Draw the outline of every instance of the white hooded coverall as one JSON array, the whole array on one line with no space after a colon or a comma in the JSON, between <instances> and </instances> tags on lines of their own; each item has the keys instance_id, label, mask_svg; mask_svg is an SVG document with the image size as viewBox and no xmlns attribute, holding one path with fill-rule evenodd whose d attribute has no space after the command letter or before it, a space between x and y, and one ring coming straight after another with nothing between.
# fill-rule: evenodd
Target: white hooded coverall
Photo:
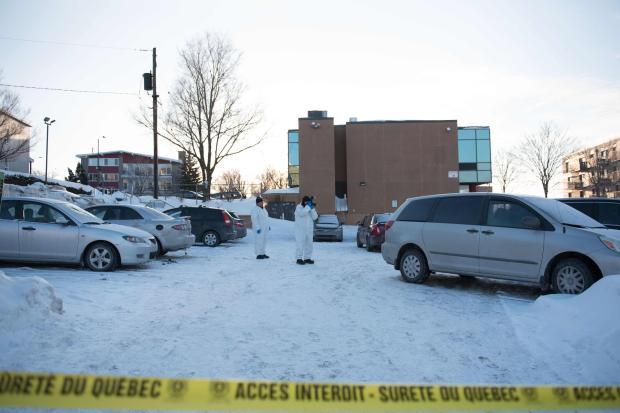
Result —
<instances>
[{"instance_id":1,"label":"white hooded coverall","mask_svg":"<svg viewBox=\"0 0 620 413\"><path fill-rule=\"evenodd\" d=\"M267 211L263 208L256 205L251 212L251 216L252 226L255 236L255 255L265 255L266 247L267 234L269 230L268 215ZM260 230L260 233L257 231Z\"/></svg>"},{"instance_id":2,"label":"white hooded coverall","mask_svg":"<svg viewBox=\"0 0 620 413\"><path fill-rule=\"evenodd\" d=\"M296 255L297 259L311 259L313 248L313 240L314 222L318 217L316 210L311 208L307 204L304 208L300 203L296 207L294 215L295 217L295 228L296 250Z\"/></svg>"}]
</instances>

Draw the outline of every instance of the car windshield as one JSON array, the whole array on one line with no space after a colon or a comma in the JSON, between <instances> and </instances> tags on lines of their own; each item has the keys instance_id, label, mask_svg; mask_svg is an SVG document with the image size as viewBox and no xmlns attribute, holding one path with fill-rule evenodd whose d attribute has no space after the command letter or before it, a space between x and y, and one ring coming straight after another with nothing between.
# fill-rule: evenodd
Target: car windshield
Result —
<instances>
[{"instance_id":1,"label":"car windshield","mask_svg":"<svg viewBox=\"0 0 620 413\"><path fill-rule=\"evenodd\" d=\"M159 211L149 207L144 207L139 209L140 212L144 215L151 219L166 220L174 219L171 216Z\"/></svg>"},{"instance_id":2,"label":"car windshield","mask_svg":"<svg viewBox=\"0 0 620 413\"><path fill-rule=\"evenodd\" d=\"M101 224L105 221L103 221L94 215L79 207L73 204L69 203L62 203L63 207L69 210L71 216L79 222L84 224L85 223L90 223Z\"/></svg>"},{"instance_id":3,"label":"car windshield","mask_svg":"<svg viewBox=\"0 0 620 413\"><path fill-rule=\"evenodd\" d=\"M338 225L339 223L338 219L336 215L319 215L317 223L324 224L331 224Z\"/></svg>"},{"instance_id":4,"label":"car windshield","mask_svg":"<svg viewBox=\"0 0 620 413\"><path fill-rule=\"evenodd\" d=\"M591 228L602 228L603 225L586 215L576 209L556 200L533 197L528 197L526 200L552 217L562 224L573 226Z\"/></svg>"}]
</instances>

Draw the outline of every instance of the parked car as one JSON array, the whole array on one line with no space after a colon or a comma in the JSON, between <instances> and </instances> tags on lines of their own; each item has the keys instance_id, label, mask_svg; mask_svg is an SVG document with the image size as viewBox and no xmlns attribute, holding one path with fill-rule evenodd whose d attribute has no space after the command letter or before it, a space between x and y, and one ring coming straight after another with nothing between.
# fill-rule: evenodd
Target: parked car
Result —
<instances>
[{"instance_id":1,"label":"parked car","mask_svg":"<svg viewBox=\"0 0 620 413\"><path fill-rule=\"evenodd\" d=\"M423 283L432 272L446 272L464 275L506 279L539 284L544 289L550 288L561 293L580 293L602 276L620 273L620 231L606 228L586 215L558 201L542 198L491 194L451 194L407 199L386 224L386 238L381 250L384 260L400 271L403 279L408 282Z\"/></svg>"},{"instance_id":2,"label":"parked car","mask_svg":"<svg viewBox=\"0 0 620 413\"><path fill-rule=\"evenodd\" d=\"M343 241L343 230L342 225L339 221L336 215L330 214L322 214L318 216L318 217L314 225L313 239L314 241L325 240L329 240L341 242Z\"/></svg>"},{"instance_id":3,"label":"parked car","mask_svg":"<svg viewBox=\"0 0 620 413\"><path fill-rule=\"evenodd\" d=\"M53 199L4 197L0 206L0 260L35 262L73 263L77 264L82 263L93 271L110 271L121 265L132 265L145 263L155 256L157 249L155 238L148 233L135 228L105 223L100 219L71 203Z\"/></svg>"},{"instance_id":4,"label":"parked car","mask_svg":"<svg viewBox=\"0 0 620 413\"><path fill-rule=\"evenodd\" d=\"M234 224L236 228L236 239L243 238L243 237L247 236L247 228L246 228L244 220L240 218L237 214L231 211L227 211L231 216L233 218Z\"/></svg>"},{"instance_id":5,"label":"parked car","mask_svg":"<svg viewBox=\"0 0 620 413\"><path fill-rule=\"evenodd\" d=\"M213 193L210 195L210 199L220 199L225 200L240 199L244 199L247 197L243 194L242 194L238 191L227 191L225 192Z\"/></svg>"},{"instance_id":6,"label":"parked car","mask_svg":"<svg viewBox=\"0 0 620 413\"><path fill-rule=\"evenodd\" d=\"M574 208L587 215L609 228L613 229L620 230L620 199L608 198L563 198L558 200Z\"/></svg>"},{"instance_id":7,"label":"parked car","mask_svg":"<svg viewBox=\"0 0 620 413\"><path fill-rule=\"evenodd\" d=\"M158 255L163 255L167 252L190 248L195 242L195 237L191 232L191 222L182 218L173 218L154 209L145 206L137 205L100 205L86 208L86 210L104 221L116 224L130 226L146 231L155 237L158 248Z\"/></svg>"},{"instance_id":8,"label":"parked car","mask_svg":"<svg viewBox=\"0 0 620 413\"><path fill-rule=\"evenodd\" d=\"M376 249L380 249L381 245L384 241L385 229L385 224L390 218L391 214L387 213L375 214L366 215L363 220L358 223L358 226L356 239L357 247L361 248L365 246L368 251Z\"/></svg>"},{"instance_id":9,"label":"parked car","mask_svg":"<svg viewBox=\"0 0 620 413\"><path fill-rule=\"evenodd\" d=\"M190 217L192 233L196 236L196 240L207 246L215 247L219 244L236 238L236 228L232 216L225 210L217 208L199 207L182 206L164 211L165 214L176 218L185 217Z\"/></svg>"},{"instance_id":10,"label":"parked car","mask_svg":"<svg viewBox=\"0 0 620 413\"><path fill-rule=\"evenodd\" d=\"M195 200L204 201L205 199L204 195L194 191L184 190L183 190L179 192L178 196L181 198Z\"/></svg>"}]
</instances>

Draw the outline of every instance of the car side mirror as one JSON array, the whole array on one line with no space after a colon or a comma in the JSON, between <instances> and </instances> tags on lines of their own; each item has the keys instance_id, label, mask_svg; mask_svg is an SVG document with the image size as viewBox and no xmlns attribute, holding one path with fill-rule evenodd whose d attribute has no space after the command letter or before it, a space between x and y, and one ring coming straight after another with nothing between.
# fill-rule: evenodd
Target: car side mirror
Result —
<instances>
[{"instance_id":1,"label":"car side mirror","mask_svg":"<svg viewBox=\"0 0 620 413\"><path fill-rule=\"evenodd\" d=\"M541 221L537 217L531 216L526 216L521 220L521 224L526 228L535 230L541 228Z\"/></svg>"}]
</instances>

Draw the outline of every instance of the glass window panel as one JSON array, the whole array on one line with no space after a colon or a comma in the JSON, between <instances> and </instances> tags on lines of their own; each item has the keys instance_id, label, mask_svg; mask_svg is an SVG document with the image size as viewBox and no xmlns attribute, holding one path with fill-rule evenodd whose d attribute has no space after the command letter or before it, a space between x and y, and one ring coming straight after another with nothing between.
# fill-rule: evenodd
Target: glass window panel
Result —
<instances>
[{"instance_id":1,"label":"glass window panel","mask_svg":"<svg viewBox=\"0 0 620 413\"><path fill-rule=\"evenodd\" d=\"M491 172L489 171L479 171L478 174L478 182L483 183L487 183L492 181L491 174Z\"/></svg>"},{"instance_id":2,"label":"glass window panel","mask_svg":"<svg viewBox=\"0 0 620 413\"><path fill-rule=\"evenodd\" d=\"M289 155L288 157L289 161L289 165L299 165L299 144L297 143L289 143L288 145Z\"/></svg>"},{"instance_id":3,"label":"glass window panel","mask_svg":"<svg viewBox=\"0 0 620 413\"><path fill-rule=\"evenodd\" d=\"M487 225L490 226L527 229L522 222L524 218L533 216L532 212L520 205L512 202L496 201L491 201L489 204L487 216Z\"/></svg>"},{"instance_id":4,"label":"glass window panel","mask_svg":"<svg viewBox=\"0 0 620 413\"><path fill-rule=\"evenodd\" d=\"M463 141L458 141L458 153L459 163L474 163L477 161L476 154L476 141L474 140L470 141L467 140Z\"/></svg>"},{"instance_id":5,"label":"glass window panel","mask_svg":"<svg viewBox=\"0 0 620 413\"><path fill-rule=\"evenodd\" d=\"M476 183L477 181L477 172L475 171L459 171L459 182L462 183Z\"/></svg>"},{"instance_id":6,"label":"glass window panel","mask_svg":"<svg viewBox=\"0 0 620 413\"><path fill-rule=\"evenodd\" d=\"M483 197L448 197L439 200L434 213L433 222L458 224L467 225L477 225L480 221L480 215L484 199Z\"/></svg>"},{"instance_id":7,"label":"glass window panel","mask_svg":"<svg viewBox=\"0 0 620 413\"><path fill-rule=\"evenodd\" d=\"M476 132L476 139L481 140L489 140L490 138L490 130L488 129L477 129Z\"/></svg>"},{"instance_id":8,"label":"glass window panel","mask_svg":"<svg viewBox=\"0 0 620 413\"><path fill-rule=\"evenodd\" d=\"M486 140L481 140L483 141L477 141L477 161L480 162L490 162L491 160L490 145L490 141Z\"/></svg>"},{"instance_id":9,"label":"glass window panel","mask_svg":"<svg viewBox=\"0 0 620 413\"><path fill-rule=\"evenodd\" d=\"M458 129L458 140L466 140L468 139L475 140L476 136L475 135L475 130L473 129Z\"/></svg>"},{"instance_id":10,"label":"glass window panel","mask_svg":"<svg viewBox=\"0 0 620 413\"><path fill-rule=\"evenodd\" d=\"M620 204L613 203L609 203L605 202L599 204L599 221L606 225L620 225Z\"/></svg>"},{"instance_id":11,"label":"glass window panel","mask_svg":"<svg viewBox=\"0 0 620 413\"><path fill-rule=\"evenodd\" d=\"M288 141L291 142L298 142L299 140L299 132L297 131L289 131L288 134Z\"/></svg>"},{"instance_id":12,"label":"glass window panel","mask_svg":"<svg viewBox=\"0 0 620 413\"><path fill-rule=\"evenodd\" d=\"M483 171L490 171L491 169L491 164L489 163L478 163L477 165L477 169Z\"/></svg>"}]
</instances>

